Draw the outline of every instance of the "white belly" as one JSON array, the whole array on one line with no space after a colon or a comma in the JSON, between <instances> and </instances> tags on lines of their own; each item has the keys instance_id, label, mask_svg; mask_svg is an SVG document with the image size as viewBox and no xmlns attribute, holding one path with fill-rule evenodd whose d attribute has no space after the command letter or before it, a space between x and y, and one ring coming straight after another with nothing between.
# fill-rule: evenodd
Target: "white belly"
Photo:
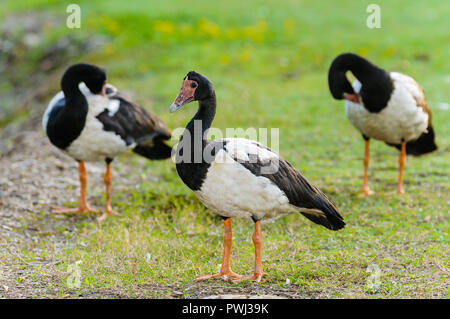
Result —
<instances>
[{"instance_id":1,"label":"white belly","mask_svg":"<svg viewBox=\"0 0 450 319\"><path fill-rule=\"evenodd\" d=\"M299 212L299 208L289 204L289 200L281 190L267 178L253 175L250 171L240 164L232 159L225 151L221 150L217 155L215 161L211 164L204 182L200 190L194 193L205 206L222 216L226 217L251 219L252 215L259 220L269 221L286 215L290 213ZM226 161L220 160L223 156L227 157Z\"/></svg>"},{"instance_id":2,"label":"white belly","mask_svg":"<svg viewBox=\"0 0 450 319\"><path fill-rule=\"evenodd\" d=\"M383 110L378 113L371 113L365 109L362 104L346 101L346 114L352 124L368 137L394 144L400 144L402 140L409 141L417 139L420 135L426 131L428 123L428 114L424 112L422 108L417 106L416 101L407 88L397 81L394 81L394 90L388 104ZM354 86L356 92L359 92L360 84L355 81Z\"/></svg>"},{"instance_id":3,"label":"white belly","mask_svg":"<svg viewBox=\"0 0 450 319\"><path fill-rule=\"evenodd\" d=\"M109 101L104 97L95 95L91 95L86 97L90 106L88 112L86 119L86 123L79 137L72 142L66 150L68 154L78 160L87 161L98 161L103 160L106 158L113 158L127 151L129 147L133 147L134 145L127 146L124 140L121 139L119 135L111 131L103 131L103 124L95 117L104 110Z\"/></svg>"}]
</instances>

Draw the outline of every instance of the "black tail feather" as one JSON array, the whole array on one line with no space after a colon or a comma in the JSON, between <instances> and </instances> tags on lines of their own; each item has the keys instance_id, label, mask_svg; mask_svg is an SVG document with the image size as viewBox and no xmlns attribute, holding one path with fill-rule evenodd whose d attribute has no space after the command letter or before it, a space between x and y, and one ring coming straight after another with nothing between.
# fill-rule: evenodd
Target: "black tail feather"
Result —
<instances>
[{"instance_id":1,"label":"black tail feather","mask_svg":"<svg viewBox=\"0 0 450 319\"><path fill-rule=\"evenodd\" d=\"M331 230L338 230L344 228L345 224L342 216L336 207L328 198L325 194L319 192L313 200L315 205L314 206L317 211L301 212L304 216L315 223L319 224Z\"/></svg>"},{"instance_id":2,"label":"black tail feather","mask_svg":"<svg viewBox=\"0 0 450 319\"><path fill-rule=\"evenodd\" d=\"M438 148L435 142L435 134L432 126L429 125L426 132L421 135L417 140L406 143L406 153L409 155L418 156L429 153L434 151ZM399 143L394 145L390 145L395 147L401 151L401 146Z\"/></svg>"},{"instance_id":3,"label":"black tail feather","mask_svg":"<svg viewBox=\"0 0 450 319\"><path fill-rule=\"evenodd\" d=\"M159 160L166 159L171 157L172 147L164 143L164 141L159 139L154 139L152 144L151 145L141 144L137 145L132 151L148 159L155 160Z\"/></svg>"}]
</instances>

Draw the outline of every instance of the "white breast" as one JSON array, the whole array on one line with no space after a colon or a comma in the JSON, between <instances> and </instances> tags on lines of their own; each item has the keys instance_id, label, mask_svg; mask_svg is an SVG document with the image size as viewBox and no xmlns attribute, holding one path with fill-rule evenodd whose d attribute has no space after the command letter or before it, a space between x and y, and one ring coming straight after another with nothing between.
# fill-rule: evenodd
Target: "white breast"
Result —
<instances>
[{"instance_id":1,"label":"white breast","mask_svg":"<svg viewBox=\"0 0 450 319\"><path fill-rule=\"evenodd\" d=\"M55 95L49 103L48 106L45 111L42 120L42 125L45 132L47 129L47 125L50 114L58 101L64 98L64 93L61 91Z\"/></svg>"},{"instance_id":2,"label":"white breast","mask_svg":"<svg viewBox=\"0 0 450 319\"><path fill-rule=\"evenodd\" d=\"M67 149L67 153L78 160L89 161L97 161L104 160L106 157L113 158L135 146L131 145L127 147L126 143L115 132L103 130L103 124L95 117L107 109L110 116L114 115L117 111L119 107L119 101L111 100L104 96L91 94L82 82L79 87L87 100L89 107L85 125L79 137L74 141L70 145Z\"/></svg>"},{"instance_id":3,"label":"white breast","mask_svg":"<svg viewBox=\"0 0 450 319\"><path fill-rule=\"evenodd\" d=\"M252 215L261 220L266 221L274 219L294 212L298 212L300 209L290 204L283 191L268 179L262 176L257 176L252 173L242 165L234 160L226 150L220 150L217 154L207 173L205 180L200 190L195 192L196 195L204 205L221 216L250 219ZM246 144L249 148L254 147L239 139L235 139L234 146ZM238 147L233 147L231 152L239 155L245 157L244 152L238 150ZM278 156L274 153L269 151L264 155L269 156ZM232 144L228 143L227 148Z\"/></svg>"},{"instance_id":4,"label":"white breast","mask_svg":"<svg viewBox=\"0 0 450 319\"><path fill-rule=\"evenodd\" d=\"M422 133L426 131L428 122L428 114L424 112L422 108L418 106L415 100L421 93L418 87L413 85L407 76L394 72L390 73L394 86L394 90L390 99L386 107L378 113L371 113L364 108L362 104L346 101L346 114L352 124L368 137L384 141L393 144L400 144L403 138L407 142L418 138ZM353 84L355 92L359 93L362 84L356 80Z\"/></svg>"}]
</instances>

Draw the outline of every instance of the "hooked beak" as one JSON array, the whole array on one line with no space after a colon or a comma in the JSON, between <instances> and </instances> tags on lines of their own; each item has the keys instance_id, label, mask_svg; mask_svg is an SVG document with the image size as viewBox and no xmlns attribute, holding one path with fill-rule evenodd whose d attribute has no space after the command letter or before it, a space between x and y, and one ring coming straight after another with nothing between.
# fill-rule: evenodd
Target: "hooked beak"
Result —
<instances>
[{"instance_id":1,"label":"hooked beak","mask_svg":"<svg viewBox=\"0 0 450 319\"><path fill-rule=\"evenodd\" d=\"M179 109L185 104L187 103L178 104L175 102L171 104L170 109L170 113L173 113Z\"/></svg>"},{"instance_id":2,"label":"hooked beak","mask_svg":"<svg viewBox=\"0 0 450 319\"><path fill-rule=\"evenodd\" d=\"M182 86L179 93L174 101L170 107L170 113L172 113L178 110L183 106L193 101L194 101L194 96L197 85L194 87L191 86L192 82L195 82L192 80L188 80L187 78L183 80Z\"/></svg>"},{"instance_id":3,"label":"hooked beak","mask_svg":"<svg viewBox=\"0 0 450 319\"><path fill-rule=\"evenodd\" d=\"M180 94L179 94L171 105L170 108L170 113L173 113L178 110L183 106L186 104L187 104L194 100L194 98L192 97L184 98L181 91L180 90Z\"/></svg>"}]
</instances>

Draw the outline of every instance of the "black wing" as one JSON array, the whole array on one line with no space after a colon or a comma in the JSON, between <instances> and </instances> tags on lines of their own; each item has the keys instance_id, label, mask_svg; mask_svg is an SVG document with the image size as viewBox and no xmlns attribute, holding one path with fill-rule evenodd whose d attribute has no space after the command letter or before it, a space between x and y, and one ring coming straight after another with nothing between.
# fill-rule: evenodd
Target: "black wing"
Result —
<instances>
[{"instance_id":1,"label":"black wing","mask_svg":"<svg viewBox=\"0 0 450 319\"><path fill-rule=\"evenodd\" d=\"M327 228L333 230L337 230L343 228L345 224L342 216L335 205L329 200L327 196L316 187L309 183L303 175L292 167L287 161L278 156L270 159L261 160L258 154L248 154L249 161L244 161L236 157L234 159L249 170L256 176L262 176L268 178L284 192L291 204L301 208L305 208L309 211L301 211L303 215L315 223L322 225ZM270 149L258 143L254 142L260 147Z\"/></svg>"},{"instance_id":2,"label":"black wing","mask_svg":"<svg viewBox=\"0 0 450 319\"><path fill-rule=\"evenodd\" d=\"M126 143L127 145L136 144L134 151L141 155L151 159L161 159L170 157L171 147L163 142L171 138L171 132L163 122L156 116L150 113L135 103L125 98L120 92L116 91L106 95L113 102L118 101L119 105L118 110L112 113L110 109L106 109L96 117L103 125L105 131L112 131L119 135Z\"/></svg>"}]
</instances>

